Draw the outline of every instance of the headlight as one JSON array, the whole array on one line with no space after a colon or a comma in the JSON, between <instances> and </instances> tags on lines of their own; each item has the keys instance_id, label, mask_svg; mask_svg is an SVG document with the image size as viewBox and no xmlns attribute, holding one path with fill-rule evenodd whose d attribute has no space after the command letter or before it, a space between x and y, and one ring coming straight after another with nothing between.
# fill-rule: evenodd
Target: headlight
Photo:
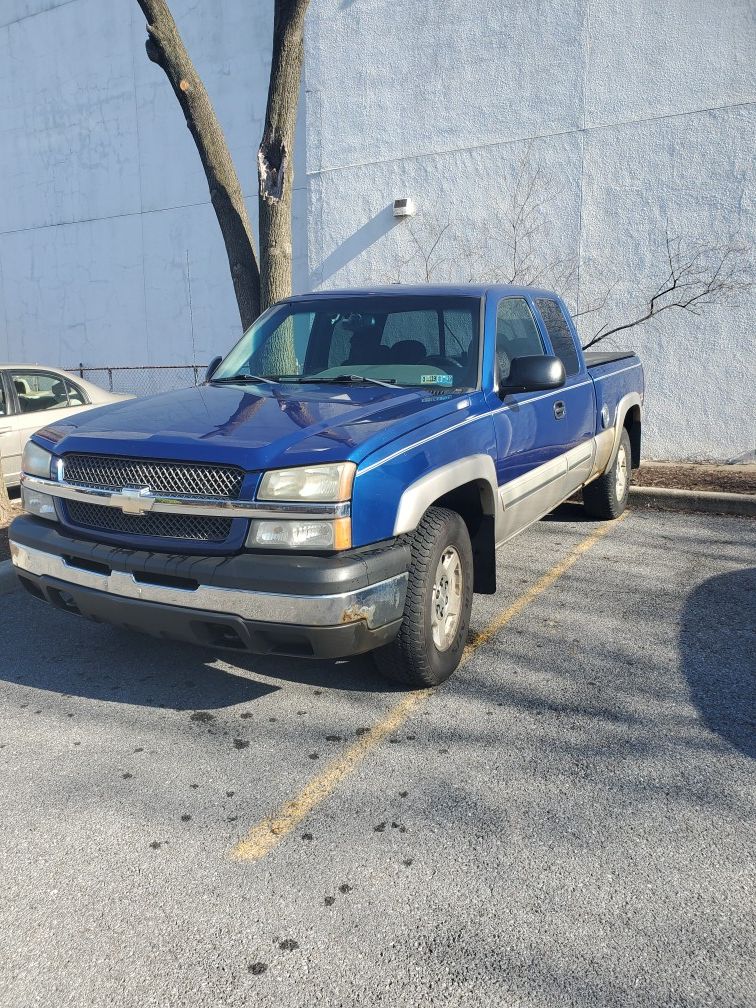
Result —
<instances>
[{"instance_id":1,"label":"headlight","mask_svg":"<svg viewBox=\"0 0 756 1008\"><path fill-rule=\"evenodd\" d=\"M22 469L24 473L35 476L46 478L50 478L53 455L49 452L32 441L28 440L23 451L22 464Z\"/></svg>"},{"instance_id":2,"label":"headlight","mask_svg":"<svg viewBox=\"0 0 756 1008\"><path fill-rule=\"evenodd\" d=\"M335 463L269 471L264 474L257 493L257 500L334 502L350 500L356 465L351 462Z\"/></svg>"},{"instance_id":3,"label":"headlight","mask_svg":"<svg viewBox=\"0 0 756 1008\"><path fill-rule=\"evenodd\" d=\"M349 518L342 518L331 521L311 520L257 520L252 522L246 544L251 547L278 549L294 549L303 548L335 550L347 549L351 547L351 522Z\"/></svg>"},{"instance_id":4,"label":"headlight","mask_svg":"<svg viewBox=\"0 0 756 1008\"><path fill-rule=\"evenodd\" d=\"M41 493L22 485L21 490L22 505L25 511L33 515L53 521L57 521L57 516L53 497L47 494Z\"/></svg>"}]
</instances>

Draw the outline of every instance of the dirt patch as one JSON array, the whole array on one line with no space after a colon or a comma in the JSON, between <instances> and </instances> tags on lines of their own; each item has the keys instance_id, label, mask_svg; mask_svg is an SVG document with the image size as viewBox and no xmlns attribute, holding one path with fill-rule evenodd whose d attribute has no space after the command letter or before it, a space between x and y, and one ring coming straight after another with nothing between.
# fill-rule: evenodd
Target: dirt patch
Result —
<instances>
[{"instance_id":1,"label":"dirt patch","mask_svg":"<svg viewBox=\"0 0 756 1008\"><path fill-rule=\"evenodd\" d=\"M722 492L746 494L756 494L756 465L722 465L655 463L644 463L633 475L633 484L638 486L713 492Z\"/></svg>"}]
</instances>

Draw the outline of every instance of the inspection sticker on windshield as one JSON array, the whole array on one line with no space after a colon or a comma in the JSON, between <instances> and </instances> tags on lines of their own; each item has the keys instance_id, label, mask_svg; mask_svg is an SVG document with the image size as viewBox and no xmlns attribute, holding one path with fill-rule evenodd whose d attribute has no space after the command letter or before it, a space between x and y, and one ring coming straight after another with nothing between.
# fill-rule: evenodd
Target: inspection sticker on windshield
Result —
<instances>
[{"instance_id":1,"label":"inspection sticker on windshield","mask_svg":"<svg viewBox=\"0 0 756 1008\"><path fill-rule=\"evenodd\" d=\"M421 375L421 384L435 384L447 386L453 386L453 376L445 374L427 374L425 375Z\"/></svg>"}]
</instances>

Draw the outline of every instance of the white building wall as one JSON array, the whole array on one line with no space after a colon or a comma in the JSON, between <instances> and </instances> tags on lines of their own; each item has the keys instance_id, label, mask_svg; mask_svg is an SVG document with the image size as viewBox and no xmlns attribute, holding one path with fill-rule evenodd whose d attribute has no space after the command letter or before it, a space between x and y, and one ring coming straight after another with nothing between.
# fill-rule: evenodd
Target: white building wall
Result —
<instances>
[{"instance_id":1,"label":"white building wall","mask_svg":"<svg viewBox=\"0 0 756 1008\"><path fill-rule=\"evenodd\" d=\"M550 255L579 256L580 272L564 292L572 304L585 307L608 273L620 279L606 314L615 323L627 318L662 268L660 245L666 220L680 233L753 236L754 23L749 0L645 0L633 5L620 0L440 0L400 6L386 0L310 0L296 187L297 288L394 280L407 234L389 213L394 197L411 195L419 205L416 228L447 216L472 237L493 223L523 163L536 164L558 184L548 210ZM144 23L135 0L1 0L0 13L0 358L42 360L62 366L205 362L238 335L238 319L223 247L196 152L164 74L144 54ZM746 299L739 308L719 307L700 318L671 313L629 335L648 371L645 453L656 458L739 458L754 451L754 303ZM172 9L226 132L253 218L256 210L255 161L267 89L272 4L264 0L230 0L206 4L173 0Z\"/></svg>"},{"instance_id":2,"label":"white building wall","mask_svg":"<svg viewBox=\"0 0 756 1008\"><path fill-rule=\"evenodd\" d=\"M549 209L551 258L580 255L580 274L564 293L573 306L586 307L609 275L620 280L601 321L624 322L641 307L639 295L664 276L663 243L666 220L676 232L702 238L737 235L753 240L753 176L755 72L753 7L747 0L649 0L631 5L621 0L485 0L477 4L457 0L398 7L378 0L318 0L311 19L307 64L308 98L309 247L312 285L330 286L390 279L406 223L395 224L388 207L393 197L412 196L420 207L415 227L422 231L422 216L459 221L472 233L488 227L523 161L540 165L561 190ZM733 459L751 455L756 447L753 394L756 372L753 298L745 298L738 308L719 307L700 317L671 312L617 340L638 350L646 365L648 393L644 448L649 457ZM582 333L589 337L600 324L587 316Z\"/></svg>"},{"instance_id":3,"label":"white building wall","mask_svg":"<svg viewBox=\"0 0 756 1008\"><path fill-rule=\"evenodd\" d=\"M197 153L165 74L145 57L145 20L135 0L1 0L0 13L0 359L43 361L64 367L205 362L224 350L239 336L239 322L224 249ZM171 7L224 127L251 213L256 216L256 155L266 102L272 17L269 3L237 0L209 4L172 0Z\"/></svg>"}]
</instances>

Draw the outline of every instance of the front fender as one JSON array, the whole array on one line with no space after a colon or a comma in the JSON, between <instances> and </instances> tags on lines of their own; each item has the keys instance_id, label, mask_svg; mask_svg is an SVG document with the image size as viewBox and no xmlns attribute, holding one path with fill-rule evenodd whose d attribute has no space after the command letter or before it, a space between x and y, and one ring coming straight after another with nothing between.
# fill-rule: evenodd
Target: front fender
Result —
<instances>
[{"instance_id":1,"label":"front fender","mask_svg":"<svg viewBox=\"0 0 756 1008\"><path fill-rule=\"evenodd\" d=\"M353 545L358 546L381 541L414 530L429 505L461 486L474 482L481 487L481 501L485 514L494 516L497 498L497 485L495 469L496 443L493 421L482 396L463 402L454 417L442 417L411 436L405 437L368 457L358 467L353 489L352 508Z\"/></svg>"},{"instance_id":2,"label":"front fender","mask_svg":"<svg viewBox=\"0 0 756 1008\"><path fill-rule=\"evenodd\" d=\"M394 535L400 535L415 530L426 510L439 498L466 484L476 483L480 489L482 509L485 515L495 516L498 487L494 462L489 454L478 454L462 458L433 470L413 482L401 495L394 525Z\"/></svg>"}]
</instances>

